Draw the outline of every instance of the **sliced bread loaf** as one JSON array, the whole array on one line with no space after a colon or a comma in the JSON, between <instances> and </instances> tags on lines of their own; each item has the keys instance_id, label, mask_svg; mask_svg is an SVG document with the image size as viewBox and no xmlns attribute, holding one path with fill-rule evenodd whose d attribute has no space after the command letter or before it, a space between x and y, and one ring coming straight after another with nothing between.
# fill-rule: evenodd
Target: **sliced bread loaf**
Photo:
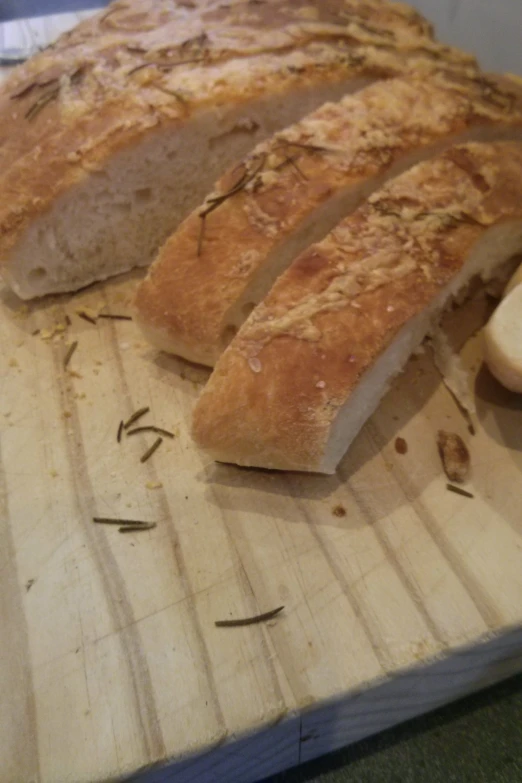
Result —
<instances>
[{"instance_id":1,"label":"sliced bread loaf","mask_svg":"<svg viewBox=\"0 0 522 783\"><path fill-rule=\"evenodd\" d=\"M453 297L459 295L473 277L491 278L503 263L522 250L522 143L502 142L491 144L470 144L453 148L430 161L422 163L384 187L319 243L306 250L277 281L267 298L255 309L221 357L195 409L193 431L195 442L217 460L267 468L332 473L361 426L375 409L389 385Z\"/></svg>"},{"instance_id":2,"label":"sliced bread loaf","mask_svg":"<svg viewBox=\"0 0 522 783\"><path fill-rule=\"evenodd\" d=\"M151 0L116 2L16 70L0 90L0 268L7 282L23 298L72 289L151 261L161 242L199 202L225 168L265 137L323 103L374 80L414 69L426 70L440 62L459 71L474 67L472 58L433 42L429 25L417 14L403 5L372 0L234 0L205 0L162 3Z\"/></svg>"},{"instance_id":3,"label":"sliced bread loaf","mask_svg":"<svg viewBox=\"0 0 522 783\"><path fill-rule=\"evenodd\" d=\"M190 215L163 247L136 296L136 315L146 337L159 348L199 363L213 365L255 304L263 298L276 278L307 245L319 240L385 180L458 141L477 140L522 139L522 85L507 78L495 77L468 79L437 73L421 78L400 78L374 84L336 104L328 103L298 123L263 143L219 181L203 204Z\"/></svg>"}]
</instances>

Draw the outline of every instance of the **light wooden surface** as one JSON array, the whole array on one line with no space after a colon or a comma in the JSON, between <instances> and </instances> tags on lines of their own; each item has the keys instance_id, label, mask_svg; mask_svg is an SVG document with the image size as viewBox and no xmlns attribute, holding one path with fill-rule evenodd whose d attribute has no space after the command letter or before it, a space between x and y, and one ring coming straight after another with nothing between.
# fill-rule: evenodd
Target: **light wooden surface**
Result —
<instances>
[{"instance_id":1,"label":"light wooden surface","mask_svg":"<svg viewBox=\"0 0 522 783\"><path fill-rule=\"evenodd\" d=\"M522 557L520 489L522 466L522 405L519 398L501 393L480 367L480 339L468 340L463 355L477 399L477 436L467 436L465 423L426 354L412 361L354 444L335 477L280 475L207 464L192 446L188 432L190 412L207 372L148 349L132 322L99 321L95 327L75 315L82 306L127 313L136 278L131 276L67 297L31 304L27 310L9 292L0 291L0 534L0 781L99 781L166 764L143 774L146 782L247 783L353 741L522 670ZM462 433L469 442L473 461L472 500L447 492L434 442L439 426ZM116 443L117 423L145 404L151 407L149 421L177 432L143 465L139 459L155 436L133 436ZM153 531L127 535L91 523L94 515L141 518L158 522ZM214 627L216 620L255 614L285 604L285 611L270 624L236 629ZM481 301L449 319L447 328L458 344L485 315ZM62 365L69 341L79 341L68 371ZM410 446L405 456L395 453L394 440L399 433ZM45 340L68 313L72 324Z\"/></svg>"}]
</instances>

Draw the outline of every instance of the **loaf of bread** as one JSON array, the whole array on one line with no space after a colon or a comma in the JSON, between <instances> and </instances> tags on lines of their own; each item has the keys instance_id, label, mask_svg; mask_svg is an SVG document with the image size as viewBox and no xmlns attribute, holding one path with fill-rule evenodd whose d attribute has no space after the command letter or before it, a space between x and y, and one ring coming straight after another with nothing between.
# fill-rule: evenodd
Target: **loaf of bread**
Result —
<instances>
[{"instance_id":1,"label":"loaf of bread","mask_svg":"<svg viewBox=\"0 0 522 783\"><path fill-rule=\"evenodd\" d=\"M267 297L252 313L220 359L194 411L193 433L197 444L217 460L267 468L332 473L351 442L385 392L392 377L399 372L444 309L476 275L488 279L515 254L522 251L522 143L512 142L456 146L430 161L423 162L386 185L322 241L306 250L278 280Z\"/></svg>"},{"instance_id":2,"label":"loaf of bread","mask_svg":"<svg viewBox=\"0 0 522 783\"><path fill-rule=\"evenodd\" d=\"M512 139L522 140L522 85L507 78L482 76L472 80L437 73L421 78L399 78L386 82L380 81L334 104L328 103L298 123L262 143L217 183L212 192L167 241L136 294L136 316L146 337L157 347L198 363L213 365L255 304L269 291L275 279L306 246L319 240L386 179L458 141Z\"/></svg>"},{"instance_id":3,"label":"loaf of bread","mask_svg":"<svg viewBox=\"0 0 522 783\"><path fill-rule=\"evenodd\" d=\"M417 13L400 4L369 0L185 0L167 3L150 0L115 2L15 71L0 92L0 268L6 280L22 299L72 289L151 261L160 244L200 201L223 170L260 140L325 102L377 79L412 70L425 71L439 64L461 72L473 67L473 58L433 42L430 27Z\"/></svg>"}]
</instances>

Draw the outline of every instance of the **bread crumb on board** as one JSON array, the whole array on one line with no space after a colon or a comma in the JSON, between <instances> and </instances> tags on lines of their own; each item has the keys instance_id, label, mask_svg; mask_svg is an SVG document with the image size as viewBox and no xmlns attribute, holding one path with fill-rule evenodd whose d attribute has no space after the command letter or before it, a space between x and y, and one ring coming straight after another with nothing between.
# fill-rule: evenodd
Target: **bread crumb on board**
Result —
<instances>
[{"instance_id":1,"label":"bread crumb on board","mask_svg":"<svg viewBox=\"0 0 522 783\"><path fill-rule=\"evenodd\" d=\"M150 490L161 489L163 486L162 482L156 481L148 481L146 484L146 488Z\"/></svg>"},{"instance_id":2,"label":"bread crumb on board","mask_svg":"<svg viewBox=\"0 0 522 783\"><path fill-rule=\"evenodd\" d=\"M397 437L395 440L395 451L401 455L405 455L408 451L408 445L405 439L401 437Z\"/></svg>"},{"instance_id":3,"label":"bread crumb on board","mask_svg":"<svg viewBox=\"0 0 522 783\"><path fill-rule=\"evenodd\" d=\"M444 430L439 430L437 437L437 444L445 473L450 480L455 482L462 483L468 478L470 470L470 454L463 440L458 434L449 432Z\"/></svg>"},{"instance_id":4,"label":"bread crumb on board","mask_svg":"<svg viewBox=\"0 0 522 783\"><path fill-rule=\"evenodd\" d=\"M345 517L347 513L345 508L342 504L338 504L332 508L332 515L337 516L335 517L341 518Z\"/></svg>"}]
</instances>

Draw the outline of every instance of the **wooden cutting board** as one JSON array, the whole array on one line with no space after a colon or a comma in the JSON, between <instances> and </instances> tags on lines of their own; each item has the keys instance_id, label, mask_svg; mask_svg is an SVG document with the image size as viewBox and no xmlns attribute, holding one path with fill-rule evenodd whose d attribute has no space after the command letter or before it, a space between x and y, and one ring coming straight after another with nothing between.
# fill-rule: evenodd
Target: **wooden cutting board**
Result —
<instances>
[{"instance_id":1,"label":"wooden cutting board","mask_svg":"<svg viewBox=\"0 0 522 783\"><path fill-rule=\"evenodd\" d=\"M77 312L128 314L137 276L130 276L85 291L25 306L6 290L0 290L0 534L0 781L100 781L143 771L145 781L247 783L354 741L522 670L522 514L520 496L522 465L522 399L501 391L480 364L480 338L465 339L486 316L487 302L482 297L450 318L445 326L461 351L478 411L474 438L427 353L411 361L332 477L285 475L213 465L196 453L189 436L190 412L208 373L148 348L131 320L83 320ZM434 441L438 427L461 433L469 443L473 465L470 499L448 492ZM139 424L154 424L174 432L146 463L139 460L157 436L145 433L116 439L119 422L144 405L151 409ZM116 527L93 524L95 515L156 521L151 531L121 535ZM217 628L214 621L255 615L283 604L285 608L273 622L240 628ZM393 444L399 434L408 444L407 454L398 455ZM63 360L72 341L78 344L67 369Z\"/></svg>"}]
</instances>

